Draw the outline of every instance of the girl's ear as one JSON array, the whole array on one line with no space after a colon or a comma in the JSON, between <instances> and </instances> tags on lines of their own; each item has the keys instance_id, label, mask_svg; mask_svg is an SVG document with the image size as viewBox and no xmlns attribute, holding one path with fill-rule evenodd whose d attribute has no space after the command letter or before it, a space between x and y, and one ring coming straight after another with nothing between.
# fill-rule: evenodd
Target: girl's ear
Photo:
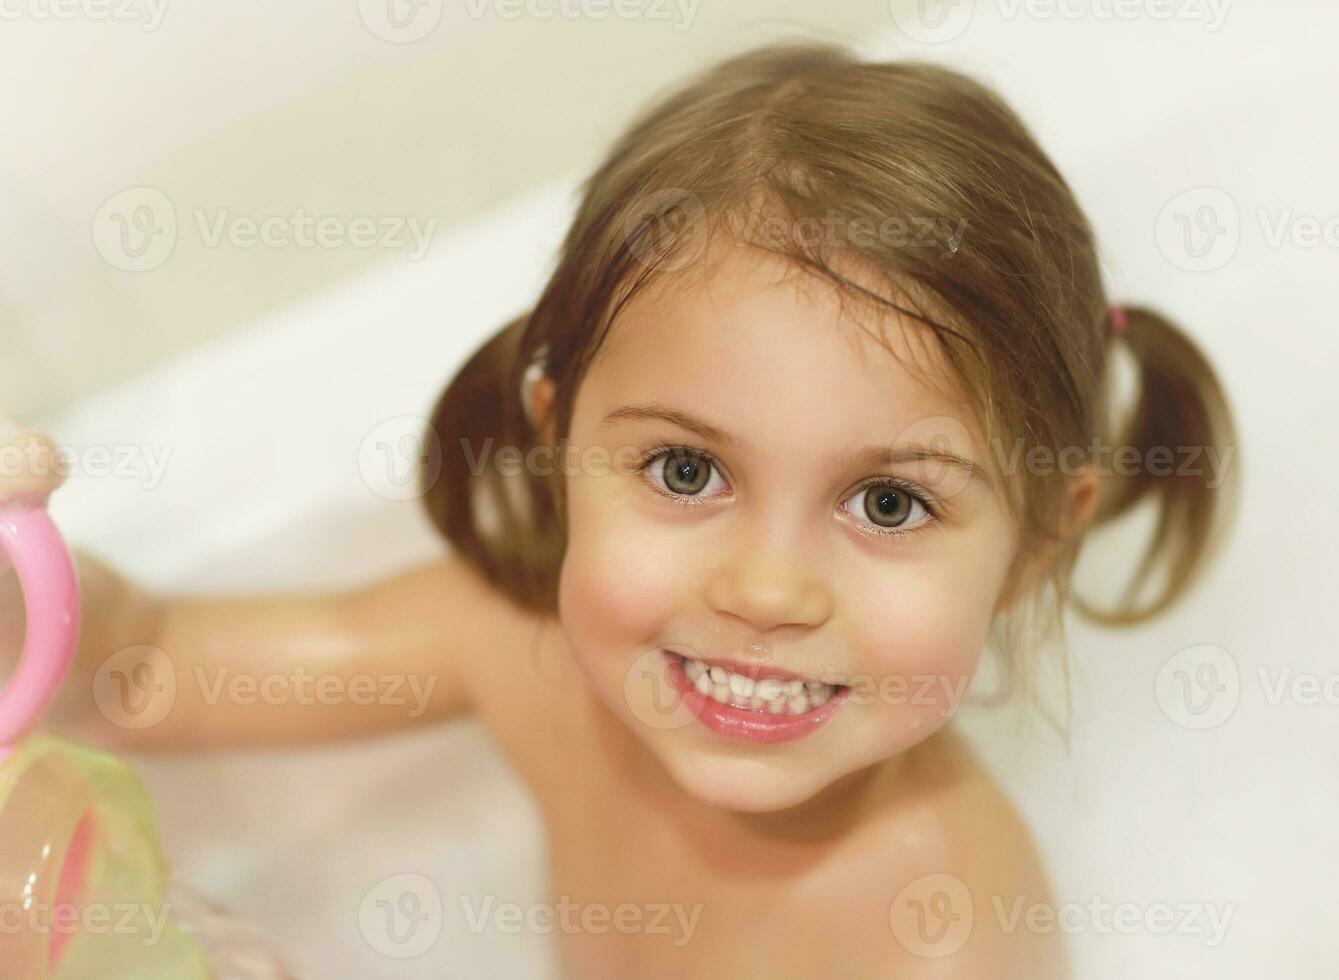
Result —
<instances>
[{"instance_id":1,"label":"girl's ear","mask_svg":"<svg viewBox=\"0 0 1339 980\"><path fill-rule=\"evenodd\" d=\"M1100 488L1100 478L1093 466L1089 464L1082 467L1078 473L1070 477L1066 500L1067 506L1062 535L1066 539L1082 532L1093 516L1098 500Z\"/></svg>"},{"instance_id":2,"label":"girl's ear","mask_svg":"<svg viewBox=\"0 0 1339 980\"><path fill-rule=\"evenodd\" d=\"M1005 610L1019 598L1028 595L1039 583L1054 559L1055 553L1074 536L1081 533L1093 517L1099 497L1100 478L1094 467L1089 463L1068 479L1059 534L1036 551L1018 572L1017 581L1005 584L995 607L996 614Z\"/></svg>"},{"instance_id":3,"label":"girl's ear","mask_svg":"<svg viewBox=\"0 0 1339 980\"><path fill-rule=\"evenodd\" d=\"M550 415L556 389L554 381L546 375L540 375L529 384L527 393L529 401L525 407L527 415L533 425L540 434L544 442L552 445L556 421Z\"/></svg>"}]
</instances>

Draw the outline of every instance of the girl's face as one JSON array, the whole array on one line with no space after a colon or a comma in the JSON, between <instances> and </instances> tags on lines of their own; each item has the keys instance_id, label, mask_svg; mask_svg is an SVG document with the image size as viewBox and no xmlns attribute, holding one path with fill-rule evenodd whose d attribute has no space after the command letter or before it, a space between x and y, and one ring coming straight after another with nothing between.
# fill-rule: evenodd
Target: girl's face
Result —
<instances>
[{"instance_id":1,"label":"girl's face","mask_svg":"<svg viewBox=\"0 0 1339 980\"><path fill-rule=\"evenodd\" d=\"M629 303L575 398L567 461L569 538L560 581L559 616L580 666L605 704L641 737L683 790L712 805L743 811L775 810L801 803L836 780L918 744L949 719L977 665L1016 547L1016 534L966 411L926 380L944 376L927 328L890 322L885 335L901 356L890 356L842 306L834 288L765 252L728 246L707 276L670 276ZM948 452L961 460L915 458L926 451Z\"/></svg>"}]
</instances>

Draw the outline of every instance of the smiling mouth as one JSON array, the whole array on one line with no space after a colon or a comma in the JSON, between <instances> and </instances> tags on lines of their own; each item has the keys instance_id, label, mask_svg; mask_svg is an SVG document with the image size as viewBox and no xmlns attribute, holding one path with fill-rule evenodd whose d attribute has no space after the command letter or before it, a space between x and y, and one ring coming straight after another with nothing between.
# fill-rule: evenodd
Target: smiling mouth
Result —
<instances>
[{"instance_id":1,"label":"smiling mouth","mask_svg":"<svg viewBox=\"0 0 1339 980\"><path fill-rule=\"evenodd\" d=\"M778 742L800 737L819 729L845 701L850 691L848 686L823 682L780 670L732 663L728 661L696 659L665 648L668 676L696 718L709 728L726 737L755 742Z\"/></svg>"},{"instance_id":2,"label":"smiling mouth","mask_svg":"<svg viewBox=\"0 0 1339 980\"><path fill-rule=\"evenodd\" d=\"M698 693L719 703L762 713L800 715L824 705L842 690L843 686L806 678L786 672L749 668L731 668L722 663L693 658L667 649L666 654L678 662L688 681Z\"/></svg>"}]
</instances>

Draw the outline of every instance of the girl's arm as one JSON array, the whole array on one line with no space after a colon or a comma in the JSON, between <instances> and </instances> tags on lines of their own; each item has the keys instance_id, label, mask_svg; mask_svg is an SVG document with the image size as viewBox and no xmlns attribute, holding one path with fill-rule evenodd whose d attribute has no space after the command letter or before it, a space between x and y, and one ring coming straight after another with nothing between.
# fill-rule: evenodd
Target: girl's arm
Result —
<instances>
[{"instance_id":1,"label":"girl's arm","mask_svg":"<svg viewBox=\"0 0 1339 980\"><path fill-rule=\"evenodd\" d=\"M447 557L370 586L338 592L212 598L153 594L90 555L77 553L82 613L78 651L62 688L44 720L46 726L83 741L137 750L171 750L292 743L362 736L446 719L471 708L471 666L484 657L530 642L541 620L520 610L463 562ZM0 442L5 442L6 465L0 468L0 502L45 502L64 482L50 438L0 415ZM23 640L23 599L11 565L0 556L0 685L7 679Z\"/></svg>"},{"instance_id":2,"label":"girl's arm","mask_svg":"<svg viewBox=\"0 0 1339 980\"><path fill-rule=\"evenodd\" d=\"M470 662L530 640L540 624L501 596L471 568L452 557L424 565L372 585L341 592L210 598L154 595L87 554L77 556L85 612L78 656L49 720L55 729L76 739L132 751L179 750L289 744L358 737L449 719L471 708Z\"/></svg>"}]
</instances>

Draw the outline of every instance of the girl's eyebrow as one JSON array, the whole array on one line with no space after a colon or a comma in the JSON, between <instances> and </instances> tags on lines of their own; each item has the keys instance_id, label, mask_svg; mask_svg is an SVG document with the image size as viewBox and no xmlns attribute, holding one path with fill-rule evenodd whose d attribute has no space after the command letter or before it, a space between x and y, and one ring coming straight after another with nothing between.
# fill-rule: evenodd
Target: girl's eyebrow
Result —
<instances>
[{"instance_id":1,"label":"girl's eyebrow","mask_svg":"<svg viewBox=\"0 0 1339 980\"><path fill-rule=\"evenodd\" d=\"M855 452L847 458L850 465L883 466L911 462L936 462L962 469L970 478L981 482L987 490L993 488L993 482L985 469L972 460L946 450L917 443L910 443L900 446L872 446ZM601 428L629 421L665 421L695 433L704 439L727 447L738 448L743 444L739 438L692 414L655 403L623 406L608 413L599 424Z\"/></svg>"},{"instance_id":2,"label":"girl's eyebrow","mask_svg":"<svg viewBox=\"0 0 1339 980\"><path fill-rule=\"evenodd\" d=\"M642 405L631 405L618 408L608 413L599 423L599 427L606 427L622 422L656 420L668 422L693 432L706 440L734 448L740 447L741 439L693 415L655 403L649 403Z\"/></svg>"},{"instance_id":3,"label":"girl's eyebrow","mask_svg":"<svg viewBox=\"0 0 1339 980\"><path fill-rule=\"evenodd\" d=\"M901 446L873 446L854 454L849 458L857 465L878 467L911 462L935 462L961 469L971 479L977 480L987 490L993 489L993 481L985 469L970 459L942 449L917 443L908 443Z\"/></svg>"}]
</instances>

